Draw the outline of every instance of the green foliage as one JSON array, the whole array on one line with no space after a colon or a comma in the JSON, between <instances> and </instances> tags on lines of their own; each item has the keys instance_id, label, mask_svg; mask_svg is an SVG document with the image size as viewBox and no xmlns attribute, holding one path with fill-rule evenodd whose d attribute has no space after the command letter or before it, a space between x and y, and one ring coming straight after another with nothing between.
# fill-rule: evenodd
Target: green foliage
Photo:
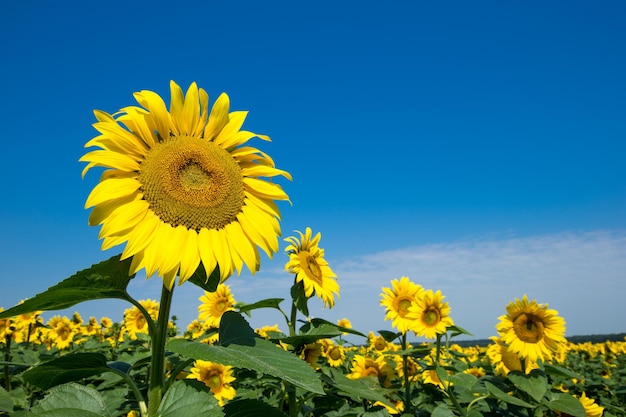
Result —
<instances>
[{"instance_id":1,"label":"green foliage","mask_svg":"<svg viewBox=\"0 0 626 417\"><path fill-rule=\"evenodd\" d=\"M177 381L172 385L163 398L157 411L156 417L204 416L209 417L220 417L225 416L221 408L213 396L203 384L196 381Z\"/></svg>"},{"instance_id":2,"label":"green foliage","mask_svg":"<svg viewBox=\"0 0 626 417\"><path fill-rule=\"evenodd\" d=\"M114 298L132 301L126 290L129 281L135 276L129 276L130 259L120 261L120 254L107 260L80 271L47 290L28 299L18 305L0 313L0 319L41 310L47 311L64 309L75 305L81 302L98 299Z\"/></svg>"},{"instance_id":3,"label":"green foliage","mask_svg":"<svg viewBox=\"0 0 626 417\"><path fill-rule=\"evenodd\" d=\"M105 355L96 353L76 353L63 356L57 359L52 360L27 370L23 375L23 380L41 389L48 389L58 385L94 376L111 369L107 366Z\"/></svg>"},{"instance_id":4,"label":"green foliage","mask_svg":"<svg viewBox=\"0 0 626 417\"><path fill-rule=\"evenodd\" d=\"M69 384L60 385L50 390L47 396L34 407L29 410L28 416L33 417L112 417L108 410L104 401L100 394L95 389L74 383L67 383ZM17 416L26 415L25 413L21 413Z\"/></svg>"}]
</instances>

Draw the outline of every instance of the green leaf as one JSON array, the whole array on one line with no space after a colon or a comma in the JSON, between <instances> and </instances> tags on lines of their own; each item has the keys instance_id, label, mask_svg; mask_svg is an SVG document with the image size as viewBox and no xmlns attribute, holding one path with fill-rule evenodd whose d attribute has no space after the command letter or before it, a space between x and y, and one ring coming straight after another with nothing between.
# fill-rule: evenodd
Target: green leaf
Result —
<instances>
[{"instance_id":1,"label":"green leaf","mask_svg":"<svg viewBox=\"0 0 626 417\"><path fill-rule=\"evenodd\" d=\"M220 275L219 266L216 266L212 273L208 276L205 268L201 262L198 267L192 276L187 280L196 285L202 289L209 292L215 292L220 282Z\"/></svg>"},{"instance_id":2,"label":"green leaf","mask_svg":"<svg viewBox=\"0 0 626 417\"><path fill-rule=\"evenodd\" d=\"M265 308L272 308L280 310L280 303L285 300L281 298L270 298L266 299L250 304L243 304L238 307L238 311L241 313L247 313L252 310L256 309Z\"/></svg>"},{"instance_id":3,"label":"green leaf","mask_svg":"<svg viewBox=\"0 0 626 417\"><path fill-rule=\"evenodd\" d=\"M13 401L10 395L4 388L0 387L0 412L12 412L14 407Z\"/></svg>"},{"instance_id":4,"label":"green leaf","mask_svg":"<svg viewBox=\"0 0 626 417\"><path fill-rule=\"evenodd\" d=\"M450 410L450 409L448 405L444 403L439 403L435 408L431 414L431 417L452 417L456 415Z\"/></svg>"},{"instance_id":5,"label":"green leaf","mask_svg":"<svg viewBox=\"0 0 626 417\"><path fill-rule=\"evenodd\" d=\"M492 384L486 381L485 382L485 386L489 393L494 397L506 403L528 408L533 408L534 406L516 397L509 395Z\"/></svg>"},{"instance_id":6,"label":"green leaf","mask_svg":"<svg viewBox=\"0 0 626 417\"><path fill-rule=\"evenodd\" d=\"M194 342L182 339L174 339L168 342L167 347L170 351L195 359L207 360L239 368L245 368L280 378L313 393L324 394L321 382L313 369L304 361L289 352L283 350L275 344L256 337L254 346L247 346L232 344L227 347L207 345L199 342Z\"/></svg>"},{"instance_id":7,"label":"green leaf","mask_svg":"<svg viewBox=\"0 0 626 417\"><path fill-rule=\"evenodd\" d=\"M318 340L335 337L341 335L342 333L337 326L333 326L325 324L321 324L318 326L312 326L311 323L307 323L299 329L301 334L294 336L287 337L282 339L283 342L291 345L297 348L298 347L305 344L312 343Z\"/></svg>"},{"instance_id":8,"label":"green leaf","mask_svg":"<svg viewBox=\"0 0 626 417\"><path fill-rule=\"evenodd\" d=\"M48 389L55 386L69 382L97 375L103 372L109 371L105 356L98 353L77 353L75 354L69 354L34 367L24 372L23 377L25 381L42 389Z\"/></svg>"},{"instance_id":9,"label":"green leaf","mask_svg":"<svg viewBox=\"0 0 626 417\"><path fill-rule=\"evenodd\" d=\"M103 400L99 393L94 389L74 383L69 383L52 388L48 395L37 405L30 410L29 416L38 417L111 417Z\"/></svg>"},{"instance_id":10,"label":"green leaf","mask_svg":"<svg viewBox=\"0 0 626 417\"><path fill-rule=\"evenodd\" d=\"M252 399L242 399L244 400L230 401L225 405L223 409L226 417L286 417L286 415L281 411L261 401Z\"/></svg>"},{"instance_id":11,"label":"green leaf","mask_svg":"<svg viewBox=\"0 0 626 417\"><path fill-rule=\"evenodd\" d=\"M344 327L320 318L314 318L309 321L311 326L318 327L324 325L330 326L335 328L342 332L348 333L360 336L367 338L367 335L352 329Z\"/></svg>"},{"instance_id":12,"label":"green leaf","mask_svg":"<svg viewBox=\"0 0 626 417\"><path fill-rule=\"evenodd\" d=\"M305 294L304 285L302 281L295 283L291 288L290 292L293 302L297 309L299 311L306 316L309 316L309 312L307 302L308 304L308 298Z\"/></svg>"},{"instance_id":13,"label":"green leaf","mask_svg":"<svg viewBox=\"0 0 626 417\"><path fill-rule=\"evenodd\" d=\"M451 338L460 335L466 335L473 336L473 334L466 330L458 326L454 325L453 326L449 326L446 330L451 332Z\"/></svg>"},{"instance_id":14,"label":"green leaf","mask_svg":"<svg viewBox=\"0 0 626 417\"><path fill-rule=\"evenodd\" d=\"M378 330L378 333L388 342L392 342L396 339L401 336L402 333L398 332L393 332L386 330Z\"/></svg>"},{"instance_id":15,"label":"green leaf","mask_svg":"<svg viewBox=\"0 0 626 417\"><path fill-rule=\"evenodd\" d=\"M540 370L533 370L530 374L526 375L518 371L509 372L508 379L520 390L531 396L536 401L540 403L546 392L548 387L546 378Z\"/></svg>"},{"instance_id":16,"label":"green leaf","mask_svg":"<svg viewBox=\"0 0 626 417\"><path fill-rule=\"evenodd\" d=\"M168 389L159 406L156 416L161 417L198 416L215 417L220 417L225 416L214 396L207 390L205 385L198 381L182 380L176 382Z\"/></svg>"},{"instance_id":17,"label":"green leaf","mask_svg":"<svg viewBox=\"0 0 626 417\"><path fill-rule=\"evenodd\" d=\"M586 417L586 412L583 406L580 401L576 398L569 394L563 393L553 393L551 399L544 401L544 404L552 410L563 413L567 414L573 417Z\"/></svg>"},{"instance_id":18,"label":"green leaf","mask_svg":"<svg viewBox=\"0 0 626 417\"><path fill-rule=\"evenodd\" d=\"M254 346L256 337L257 336L253 329L249 325L242 315L233 311L225 311L220 320L219 331L219 344L222 346L227 346L231 344L251 346Z\"/></svg>"},{"instance_id":19,"label":"green leaf","mask_svg":"<svg viewBox=\"0 0 626 417\"><path fill-rule=\"evenodd\" d=\"M44 292L36 295L20 304L0 313L0 318L10 317L35 311L42 310L46 311L64 309L84 301L108 298L116 298L129 301L130 298L126 291L128 283L134 276L130 276L129 272L131 259L120 261L120 255L116 255L107 260L80 271L50 288Z\"/></svg>"},{"instance_id":20,"label":"green leaf","mask_svg":"<svg viewBox=\"0 0 626 417\"><path fill-rule=\"evenodd\" d=\"M324 368L324 373L331 378L327 378L327 382L336 388L339 394L345 395L355 401L359 402L364 399L374 401L379 401L389 406L393 406L386 397L383 392L385 392L379 388L378 380L372 379L376 383L371 386L365 383L370 379L351 379L346 377L343 372L329 368Z\"/></svg>"},{"instance_id":21,"label":"green leaf","mask_svg":"<svg viewBox=\"0 0 626 417\"><path fill-rule=\"evenodd\" d=\"M585 379L580 375L568 369L555 365L544 363L544 369L546 374L548 375L564 377L570 379L578 379L580 380Z\"/></svg>"}]
</instances>

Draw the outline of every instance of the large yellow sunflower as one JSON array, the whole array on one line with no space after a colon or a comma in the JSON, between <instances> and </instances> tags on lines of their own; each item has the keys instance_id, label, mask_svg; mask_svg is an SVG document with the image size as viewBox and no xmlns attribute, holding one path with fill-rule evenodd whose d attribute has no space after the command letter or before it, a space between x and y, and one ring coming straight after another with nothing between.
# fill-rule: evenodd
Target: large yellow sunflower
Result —
<instances>
[{"instance_id":1,"label":"large yellow sunflower","mask_svg":"<svg viewBox=\"0 0 626 417\"><path fill-rule=\"evenodd\" d=\"M300 236L299 238L291 236L284 240L289 243L285 250L289 256L289 260L284 268L291 273L296 274L296 282L303 282L306 297L311 297L314 293L324 302L325 306L332 308L334 305L334 294L339 298L339 286L337 282L336 276L329 266L324 257L324 250L318 246L322 235L319 232L313 237L311 228L307 227L305 233L297 232Z\"/></svg>"},{"instance_id":2,"label":"large yellow sunflower","mask_svg":"<svg viewBox=\"0 0 626 417\"><path fill-rule=\"evenodd\" d=\"M145 268L148 278L156 273L162 277L166 286L171 289L178 274L180 285L193 274L201 262L209 274L219 265L221 281L225 280L235 271L240 273L244 263L253 274L258 270L260 262L258 246L270 257L278 250L280 212L274 200L288 200L288 196L278 184L262 179L281 175L291 180L290 174L276 168L270 156L253 147L242 145L255 136L268 141L269 137L240 129L247 115L245 111L229 112L229 97L224 93L219 96L209 113L209 101L207 92L193 83L185 93L173 80L170 84L171 98L169 112L161 97L154 92L143 90L133 95L142 107L129 106L112 115L102 111L94 111L98 121L93 125L101 134L88 142L84 147L100 147L85 154L80 160L88 163L82 175L95 166L107 168L87 199L85 208L93 207L89 220L89 225L102 225L99 236L103 241L102 250L126 243L121 259L132 257L131 274Z\"/></svg>"},{"instance_id":3,"label":"large yellow sunflower","mask_svg":"<svg viewBox=\"0 0 626 417\"><path fill-rule=\"evenodd\" d=\"M408 319L412 320L412 329L417 335L430 339L436 339L437 334L442 334L446 332L448 327L454 324L452 319L449 315L451 310L447 302L442 301L444 297L440 291L426 290L418 296L415 303L409 307L409 311L406 316Z\"/></svg>"},{"instance_id":4,"label":"large yellow sunflower","mask_svg":"<svg viewBox=\"0 0 626 417\"><path fill-rule=\"evenodd\" d=\"M384 287L382 289L380 305L385 307L386 311L385 320L392 320L392 326L398 329L403 335L413 326L412 319L406 317L410 306L416 303L416 298L425 290L419 285L414 283L407 277L404 276L399 279L395 279L391 281L392 288Z\"/></svg>"},{"instance_id":5,"label":"large yellow sunflower","mask_svg":"<svg viewBox=\"0 0 626 417\"><path fill-rule=\"evenodd\" d=\"M567 343L565 336L565 320L559 316L556 310L548 309L548 304L538 304L535 300L529 301L526 294L522 299L516 299L506 307L507 314L500 317L496 328L504 343L508 345L508 349L523 358L534 362L540 359L545 361L551 359L558 350L560 343Z\"/></svg>"}]
</instances>

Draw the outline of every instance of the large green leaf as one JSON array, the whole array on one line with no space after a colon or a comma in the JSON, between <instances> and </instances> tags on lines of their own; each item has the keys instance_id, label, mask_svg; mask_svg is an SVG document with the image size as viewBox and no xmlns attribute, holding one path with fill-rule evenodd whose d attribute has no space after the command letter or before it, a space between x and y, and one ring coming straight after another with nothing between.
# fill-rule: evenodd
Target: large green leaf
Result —
<instances>
[{"instance_id":1,"label":"large green leaf","mask_svg":"<svg viewBox=\"0 0 626 417\"><path fill-rule=\"evenodd\" d=\"M286 417L286 415L281 411L261 401L253 399L241 399L243 400L229 401L224 407L224 412L226 417Z\"/></svg>"},{"instance_id":2,"label":"large green leaf","mask_svg":"<svg viewBox=\"0 0 626 417\"><path fill-rule=\"evenodd\" d=\"M282 298L270 298L266 299L253 303L249 304L243 304L238 307L238 311L241 313L247 313L254 309L267 308L272 308L280 310L280 303L285 300Z\"/></svg>"},{"instance_id":3,"label":"large green leaf","mask_svg":"<svg viewBox=\"0 0 626 417\"><path fill-rule=\"evenodd\" d=\"M42 310L47 311L64 309L89 300L109 298L130 299L126 289L129 282L134 276L130 276L129 272L131 259L120 261L120 255L116 255L107 260L80 271L50 288L44 292L36 295L20 304L0 313L0 318L10 317L35 311Z\"/></svg>"},{"instance_id":4,"label":"large green leaf","mask_svg":"<svg viewBox=\"0 0 626 417\"><path fill-rule=\"evenodd\" d=\"M534 408L534 406L516 397L512 396L501 390L494 385L486 381L485 382L485 386L489 393L494 397L506 403L512 404L518 406L529 408Z\"/></svg>"},{"instance_id":5,"label":"large green leaf","mask_svg":"<svg viewBox=\"0 0 626 417\"><path fill-rule=\"evenodd\" d=\"M0 414L3 412L12 412L14 407L14 405L12 399L10 395L4 388L0 387Z\"/></svg>"},{"instance_id":6,"label":"large green leaf","mask_svg":"<svg viewBox=\"0 0 626 417\"><path fill-rule=\"evenodd\" d=\"M231 344L254 346L256 337L257 336L253 329L249 325L247 321L239 313L232 311L226 311L222 316L220 320L219 331L219 342L221 346L227 346Z\"/></svg>"},{"instance_id":7,"label":"large green leaf","mask_svg":"<svg viewBox=\"0 0 626 417\"><path fill-rule=\"evenodd\" d=\"M225 416L214 396L206 388L203 384L198 381L182 380L176 382L168 389L159 406L156 416L161 417L198 416L215 417L220 417Z\"/></svg>"},{"instance_id":8,"label":"large green leaf","mask_svg":"<svg viewBox=\"0 0 626 417\"><path fill-rule=\"evenodd\" d=\"M23 373L23 379L27 382L42 389L48 389L55 386L69 382L97 375L110 370L108 366L104 355L97 353L78 353L74 354L69 354L42 364L32 368Z\"/></svg>"},{"instance_id":9,"label":"large green leaf","mask_svg":"<svg viewBox=\"0 0 626 417\"><path fill-rule=\"evenodd\" d=\"M546 378L540 370L533 370L530 374L526 375L518 371L512 371L507 376L510 381L520 390L531 396L536 401L540 403L546 392L548 387Z\"/></svg>"},{"instance_id":10,"label":"large green leaf","mask_svg":"<svg viewBox=\"0 0 626 417\"><path fill-rule=\"evenodd\" d=\"M174 339L168 342L167 346L169 350L191 358L211 361L239 368L245 368L280 378L306 390L320 394L324 394L321 382L313 369L304 361L289 352L284 351L275 344L256 337L254 346L248 346L232 344L227 347L221 346L214 346L182 339Z\"/></svg>"},{"instance_id":11,"label":"large green leaf","mask_svg":"<svg viewBox=\"0 0 626 417\"><path fill-rule=\"evenodd\" d=\"M571 395L566 393L552 393L550 399L545 399L544 404L553 410L562 413L569 415L573 417L586 417L586 412L583 406L579 400Z\"/></svg>"},{"instance_id":12,"label":"large green leaf","mask_svg":"<svg viewBox=\"0 0 626 417\"><path fill-rule=\"evenodd\" d=\"M30 410L27 416L38 417L111 417L103 400L99 393L94 389L74 383L69 383L52 388L47 396L37 405Z\"/></svg>"}]
</instances>

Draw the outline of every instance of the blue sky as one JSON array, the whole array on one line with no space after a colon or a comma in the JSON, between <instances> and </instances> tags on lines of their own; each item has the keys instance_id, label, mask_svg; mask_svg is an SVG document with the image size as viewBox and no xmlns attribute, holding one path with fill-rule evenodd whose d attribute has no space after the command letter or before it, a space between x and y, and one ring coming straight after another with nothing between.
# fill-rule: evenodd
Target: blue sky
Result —
<instances>
[{"instance_id":1,"label":"blue sky","mask_svg":"<svg viewBox=\"0 0 626 417\"><path fill-rule=\"evenodd\" d=\"M323 234L321 243L341 285L341 297L333 310L322 310L313 299L314 315L332 320L347 316L360 331L391 329L378 302L381 287L404 275L427 288L443 290L456 323L482 338L495 335L495 326L507 303L525 294L558 310L566 319L568 335L624 332L626 280L626 58L626 5L619 1L587 2L394 2L387 5L377 2L130 2L125 5L42 1L38 2L5 2L0 6L3 97L0 107L3 146L0 255L4 265L0 305L6 308L45 289L75 272L121 251L116 249L101 253L97 228L88 227L84 200L99 177L94 172L81 179L83 144L95 135L93 108L111 112L134 103L132 93L146 88L168 98L171 78L185 88L195 80L214 100L223 90L230 95L232 110L250 110L245 128L272 136L272 143L254 142L294 177L282 183L294 205L281 204L283 237L309 226ZM253 302L266 297L288 297L292 277L282 271L287 256L280 252L271 260L265 258L255 278L246 273L228 282L238 301ZM176 290L173 310L183 326L195 317L199 290L187 284ZM80 304L70 311L119 319L125 303L100 301ZM136 298L158 298L160 282L137 277L131 289ZM252 317L253 325L282 323L276 312L262 311Z\"/></svg>"}]
</instances>

